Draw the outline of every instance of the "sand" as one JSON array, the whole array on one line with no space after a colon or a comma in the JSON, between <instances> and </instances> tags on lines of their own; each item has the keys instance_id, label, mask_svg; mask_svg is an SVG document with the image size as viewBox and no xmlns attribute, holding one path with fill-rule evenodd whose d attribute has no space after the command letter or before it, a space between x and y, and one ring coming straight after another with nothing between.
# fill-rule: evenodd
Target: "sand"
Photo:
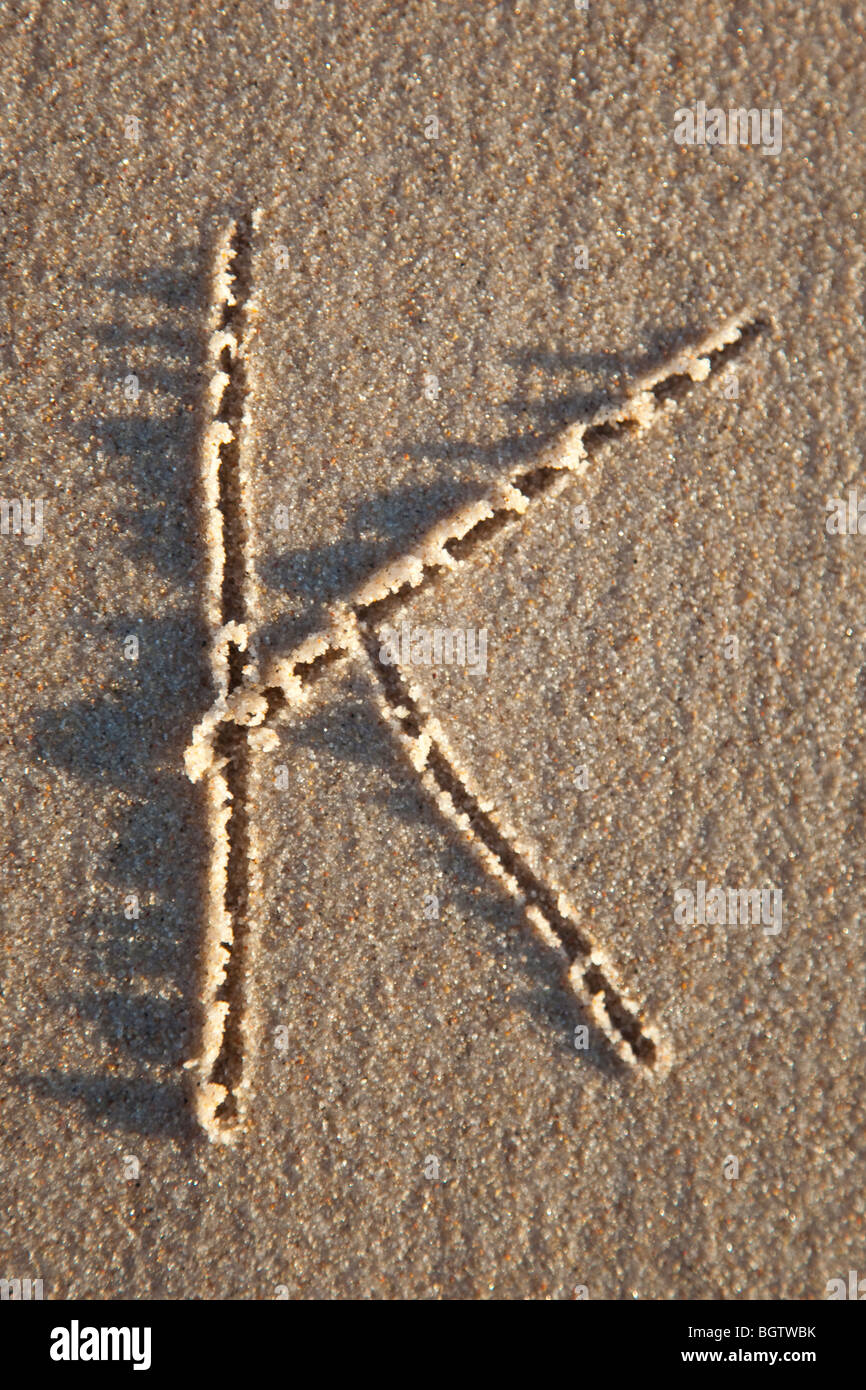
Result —
<instances>
[{"instance_id":1,"label":"sand","mask_svg":"<svg viewBox=\"0 0 866 1390\"><path fill-rule=\"evenodd\" d=\"M856 12L772 6L517 5L115 6L82 12L52 1L9 8L2 22L5 329L3 336L3 498L45 500L41 543L3 534L3 1178L6 1207L0 1274L43 1279L47 1298L353 1298L824 1298L827 1281L862 1265L863 537L828 534L826 500L860 484L863 431L862 49ZM670 1048L670 1066L649 1074L620 1060L509 889L437 804L386 721L369 666L352 656L331 665L247 759L246 825L255 860L234 990L244 1088L234 1142L212 1142L198 1121L194 1061L202 1052L211 818L207 777L192 783L183 756L215 697L213 551L203 474L219 239L260 209L250 242L242 457L250 660L265 668L322 628L367 578L524 464L530 471L557 432L628 396L642 378L743 310L765 327L639 434L598 439L587 469L395 608L389 622L487 632L487 667L397 667L433 712L458 765L542 879L563 889L627 995ZM677 145L675 111L696 104L783 110L783 150ZM675 889L698 884L781 889L783 926L675 922Z\"/></svg>"}]
</instances>

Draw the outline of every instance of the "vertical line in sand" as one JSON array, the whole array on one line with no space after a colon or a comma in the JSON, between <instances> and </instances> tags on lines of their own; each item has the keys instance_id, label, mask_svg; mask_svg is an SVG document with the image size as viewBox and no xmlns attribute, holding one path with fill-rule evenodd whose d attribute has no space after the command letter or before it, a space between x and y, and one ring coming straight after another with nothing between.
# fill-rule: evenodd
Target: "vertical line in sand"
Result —
<instances>
[{"instance_id":1,"label":"vertical line in sand","mask_svg":"<svg viewBox=\"0 0 866 1390\"><path fill-rule=\"evenodd\" d=\"M208 558L205 600L206 615L212 632L211 666L217 701L210 740L201 745L210 846L209 868L205 889L205 922L199 990L201 1033L198 1056L189 1063L196 1117L213 1140L232 1143L241 1129L250 1086L248 1072L254 1053L249 1016L250 910L254 854L248 810L251 764L248 721L243 717L242 691L256 682L257 668L254 654L247 652L249 627L255 624L246 461L249 441L248 349L256 315L252 295L253 234L258 225L258 214L238 216L221 234L215 252L208 355L211 374L206 397L206 419L200 459L205 508L205 536Z\"/></svg>"}]
</instances>

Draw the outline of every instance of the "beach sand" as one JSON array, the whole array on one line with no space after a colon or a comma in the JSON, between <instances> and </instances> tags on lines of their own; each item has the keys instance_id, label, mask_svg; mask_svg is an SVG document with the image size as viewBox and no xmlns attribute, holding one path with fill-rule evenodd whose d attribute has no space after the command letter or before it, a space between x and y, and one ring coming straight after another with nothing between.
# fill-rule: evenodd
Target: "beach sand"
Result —
<instances>
[{"instance_id":1,"label":"beach sand","mask_svg":"<svg viewBox=\"0 0 866 1390\"><path fill-rule=\"evenodd\" d=\"M47 1298L477 1298L590 1299L823 1298L827 1281L863 1264L864 575L863 536L828 534L826 500L860 485L864 431L862 20L827 6L554 4L117 5L76 7L8 5L0 33L6 104L3 120L3 498L44 500L42 541L2 535L4 923L2 965L2 1276L42 1278ZM360 656L334 662L248 758L245 821L255 859L234 987L243 1038L243 1130L233 1143L211 1142L196 1119L193 1060L200 1052L210 844L206 780L189 781L183 755L215 697L208 587L213 557L202 471L219 241L249 222L243 449L247 618L263 668L326 625L368 577L585 419L742 310L762 329L644 430L598 440L587 469L392 610L395 626L486 631L486 667L400 667L435 715L463 776L488 800L542 880L557 884L670 1054L667 1070L624 1064L511 894L432 798L386 722L376 681ZM782 150L677 144L675 111L697 104L782 110ZM782 926L675 922L675 890L698 885L780 890Z\"/></svg>"}]
</instances>

